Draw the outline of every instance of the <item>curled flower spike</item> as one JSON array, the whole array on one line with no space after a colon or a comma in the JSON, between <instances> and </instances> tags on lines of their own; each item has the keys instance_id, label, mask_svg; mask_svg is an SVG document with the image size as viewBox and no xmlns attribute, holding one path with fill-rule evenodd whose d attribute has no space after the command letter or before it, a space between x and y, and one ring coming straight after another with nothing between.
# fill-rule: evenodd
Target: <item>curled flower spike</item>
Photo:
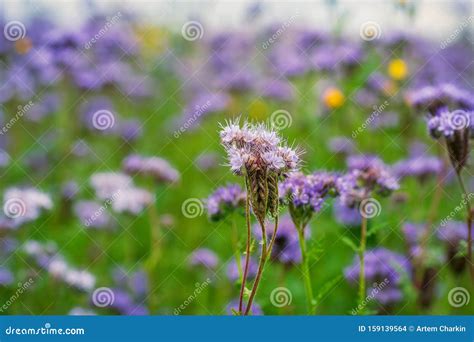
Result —
<instances>
[{"instance_id":1,"label":"curled flower spike","mask_svg":"<svg viewBox=\"0 0 474 342\"><path fill-rule=\"evenodd\" d=\"M233 173L247 177L247 183L253 211L261 223L267 214L276 217L278 202L278 180L299 167L299 152L287 146L275 131L271 131L263 124L257 124L253 125L246 122L241 126L238 119L227 123L221 130L220 134L221 142L227 152L230 167Z\"/></svg>"},{"instance_id":2,"label":"curled flower spike","mask_svg":"<svg viewBox=\"0 0 474 342\"><path fill-rule=\"evenodd\" d=\"M435 115L429 118L428 123L428 128L431 136L435 139L444 138L447 146L449 155L454 168L459 172L466 165L470 149L469 148L469 140L473 138L474 126L473 118L474 116L473 111L468 111L460 109L453 111L449 111L447 107L442 107L437 111Z\"/></svg>"}]
</instances>

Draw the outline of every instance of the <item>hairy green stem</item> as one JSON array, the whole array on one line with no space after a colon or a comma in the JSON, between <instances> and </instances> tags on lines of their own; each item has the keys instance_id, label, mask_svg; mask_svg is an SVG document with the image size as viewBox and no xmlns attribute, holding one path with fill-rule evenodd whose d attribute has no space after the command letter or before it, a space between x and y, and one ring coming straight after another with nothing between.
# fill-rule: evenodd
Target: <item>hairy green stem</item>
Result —
<instances>
[{"instance_id":1,"label":"hairy green stem","mask_svg":"<svg viewBox=\"0 0 474 342\"><path fill-rule=\"evenodd\" d=\"M260 225L262 230L262 244L261 255L258 269L256 277L252 288L247 306L244 315L248 315L251 309L252 304L257 291L267 258L267 242L265 224L262 220L259 220Z\"/></svg>"},{"instance_id":2,"label":"hairy green stem","mask_svg":"<svg viewBox=\"0 0 474 342\"><path fill-rule=\"evenodd\" d=\"M467 214L466 219L466 223L468 231L467 238L467 262L469 270L473 282L474 284L474 266L472 262L472 232L473 212L471 208L470 202L470 198L463 180L460 171L456 171L456 175L462 191L465 203Z\"/></svg>"},{"instance_id":3,"label":"hairy green stem","mask_svg":"<svg viewBox=\"0 0 474 342\"><path fill-rule=\"evenodd\" d=\"M302 256L302 262L304 282L305 286L308 314L314 315L316 310L315 305L312 288L312 284L310 276L309 265L309 261L307 253L305 237L304 236L304 227L300 227L298 230L299 243Z\"/></svg>"},{"instance_id":4,"label":"hairy green stem","mask_svg":"<svg viewBox=\"0 0 474 342\"><path fill-rule=\"evenodd\" d=\"M366 246L367 224L367 218L362 214L361 231L360 243L359 254L360 265L359 278L359 304L363 303L365 299L366 295L365 272L365 259L364 261Z\"/></svg>"},{"instance_id":5,"label":"hairy green stem","mask_svg":"<svg viewBox=\"0 0 474 342\"><path fill-rule=\"evenodd\" d=\"M246 253L244 270L241 284L241 288L239 298L239 307L238 309L239 315L242 315L243 307L243 297L247 278L249 265L250 251L250 240L251 236L250 217L250 203L248 182L246 181L247 186L246 207L245 213L246 217L247 232Z\"/></svg>"}]
</instances>

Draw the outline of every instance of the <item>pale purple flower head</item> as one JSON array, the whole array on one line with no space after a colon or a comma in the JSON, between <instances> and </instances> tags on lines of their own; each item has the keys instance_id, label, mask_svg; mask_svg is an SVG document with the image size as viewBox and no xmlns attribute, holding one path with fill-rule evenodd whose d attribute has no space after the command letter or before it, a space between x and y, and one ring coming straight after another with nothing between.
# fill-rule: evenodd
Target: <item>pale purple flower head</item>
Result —
<instances>
[{"instance_id":1,"label":"pale purple flower head","mask_svg":"<svg viewBox=\"0 0 474 342\"><path fill-rule=\"evenodd\" d=\"M146 190L132 186L132 187L125 188L118 191L113 198L110 199L112 208L115 212L120 213L125 212L133 215L137 215L153 203L154 199L153 194Z\"/></svg>"},{"instance_id":2,"label":"pale purple flower head","mask_svg":"<svg viewBox=\"0 0 474 342\"><path fill-rule=\"evenodd\" d=\"M4 192L3 211L4 215L14 221L14 223L19 225L36 220L41 214L43 210L51 210L53 206L53 203L49 195L34 188L9 188Z\"/></svg>"},{"instance_id":3,"label":"pale purple flower head","mask_svg":"<svg viewBox=\"0 0 474 342\"><path fill-rule=\"evenodd\" d=\"M97 197L104 200L109 199L122 189L132 186L132 179L127 175L122 173L116 172L99 172L101 173L96 173L91 176L90 182L96 193Z\"/></svg>"},{"instance_id":4,"label":"pale purple flower head","mask_svg":"<svg viewBox=\"0 0 474 342\"><path fill-rule=\"evenodd\" d=\"M295 172L290 174L280 185L280 196L283 198L287 198L294 207L300 207L315 212L319 212L321 208L325 197L333 192L338 177L336 174L327 172L318 172L307 175L299 172Z\"/></svg>"},{"instance_id":5,"label":"pale purple flower head","mask_svg":"<svg viewBox=\"0 0 474 342\"><path fill-rule=\"evenodd\" d=\"M139 174L153 177L156 181L161 182L166 182L170 183L175 182L179 180L179 175L178 171L171 166L168 161L158 157L143 157L136 154L133 154L124 159L123 164L123 168L126 173L131 174Z\"/></svg>"},{"instance_id":6,"label":"pale purple flower head","mask_svg":"<svg viewBox=\"0 0 474 342\"><path fill-rule=\"evenodd\" d=\"M219 261L217 256L214 252L209 249L205 248L195 250L191 255L190 264L192 266L203 266L210 269L215 269L217 266Z\"/></svg>"},{"instance_id":7,"label":"pale purple flower head","mask_svg":"<svg viewBox=\"0 0 474 342\"><path fill-rule=\"evenodd\" d=\"M225 218L229 214L235 211L242 211L245 206L246 194L238 184L230 184L224 187L220 187L209 196L206 201L206 207L208 215L211 220L216 221Z\"/></svg>"},{"instance_id":8,"label":"pale purple flower head","mask_svg":"<svg viewBox=\"0 0 474 342\"><path fill-rule=\"evenodd\" d=\"M204 171L208 171L214 169L218 166L218 155L215 153L207 153L199 155L195 160L195 163L200 170Z\"/></svg>"},{"instance_id":9,"label":"pale purple flower head","mask_svg":"<svg viewBox=\"0 0 474 342\"><path fill-rule=\"evenodd\" d=\"M352 154L355 148L353 140L345 137L339 136L337 136L330 139L328 145L330 151L334 153L346 155Z\"/></svg>"},{"instance_id":10,"label":"pale purple flower head","mask_svg":"<svg viewBox=\"0 0 474 342\"><path fill-rule=\"evenodd\" d=\"M74 209L75 215L80 219L81 224L87 228L96 228L98 229L110 227L111 222L111 218L104 205L94 201L80 201L74 204Z\"/></svg>"},{"instance_id":11,"label":"pale purple flower head","mask_svg":"<svg viewBox=\"0 0 474 342\"><path fill-rule=\"evenodd\" d=\"M361 219L362 217L358 208L356 207L349 207L344 204L340 199L337 199L333 206L333 213L336 220L339 224L350 227L359 227L361 223Z\"/></svg>"},{"instance_id":12,"label":"pale purple flower head","mask_svg":"<svg viewBox=\"0 0 474 342\"><path fill-rule=\"evenodd\" d=\"M474 124L473 120L474 115L472 110L456 109L458 110L451 111L446 107L442 107L437 110L433 116L428 119L428 128L431 136L435 139L443 137L446 142L450 159L454 168L458 173L467 163L470 151L469 140L474 138Z\"/></svg>"},{"instance_id":13,"label":"pale purple flower head","mask_svg":"<svg viewBox=\"0 0 474 342\"><path fill-rule=\"evenodd\" d=\"M349 157L347 161L349 172L345 175L337 179L337 189L342 201L346 206L353 207L364 199L370 197L374 192L383 195L387 195L399 188L399 184L389 167L382 162L378 157L372 156L361 155Z\"/></svg>"},{"instance_id":14,"label":"pale purple flower head","mask_svg":"<svg viewBox=\"0 0 474 342\"><path fill-rule=\"evenodd\" d=\"M474 123L471 122L472 112L459 109L453 111L449 111L447 107L441 107L436 113L436 115L428 119L428 126L430 134L434 138L438 138L442 136L446 138L452 138L456 131L462 131L466 130L469 131L474 125Z\"/></svg>"},{"instance_id":15,"label":"pale purple flower head","mask_svg":"<svg viewBox=\"0 0 474 342\"><path fill-rule=\"evenodd\" d=\"M291 101L294 97L294 91L291 84L289 82L276 79L269 79L262 83L260 93L265 97L266 97L281 101Z\"/></svg>"},{"instance_id":16,"label":"pale purple flower head","mask_svg":"<svg viewBox=\"0 0 474 342\"><path fill-rule=\"evenodd\" d=\"M459 221L451 221L446 222L440 226L437 230L437 235L440 240L452 245L456 246L462 241L467 239L468 232L467 227L465 222Z\"/></svg>"},{"instance_id":17,"label":"pale purple flower head","mask_svg":"<svg viewBox=\"0 0 474 342\"><path fill-rule=\"evenodd\" d=\"M298 152L291 148L287 147L279 136L275 131L268 130L263 124L252 125L245 123L241 128L238 121L229 122L222 129L220 133L221 141L227 152L230 166L232 171L236 174L240 175L259 170L263 171L267 170L280 175L294 170L298 168L299 160Z\"/></svg>"},{"instance_id":18,"label":"pale purple flower head","mask_svg":"<svg viewBox=\"0 0 474 342\"><path fill-rule=\"evenodd\" d=\"M402 298L401 284L404 277L409 277L411 269L408 259L401 255L384 248L377 248L366 252L365 257L365 277L368 284L373 284L373 286L367 288L367 295L372 295L381 305L387 305L392 303L399 302ZM344 270L344 274L347 281L352 284L356 284L359 280L359 257L356 256L352 264Z\"/></svg>"},{"instance_id":19,"label":"pale purple flower head","mask_svg":"<svg viewBox=\"0 0 474 342\"><path fill-rule=\"evenodd\" d=\"M146 190L134 186L131 178L127 175L120 173L106 172L104 173L97 173L91 176L91 184L95 191L98 198L105 200L107 205L110 205L113 210L118 213L126 212L133 215L137 215L147 207L152 204L155 196Z\"/></svg>"},{"instance_id":20,"label":"pale purple flower head","mask_svg":"<svg viewBox=\"0 0 474 342\"><path fill-rule=\"evenodd\" d=\"M415 177L421 181L425 180L431 176L435 176L441 173L443 169L443 164L442 160L436 157L432 156L422 155L417 156L413 156L406 159L400 161L393 165L393 172L396 177L400 179L407 177Z\"/></svg>"},{"instance_id":21,"label":"pale purple flower head","mask_svg":"<svg viewBox=\"0 0 474 342\"><path fill-rule=\"evenodd\" d=\"M12 275L11 271L4 267L0 267L0 286L6 286L12 284L14 280L13 273Z\"/></svg>"}]
</instances>

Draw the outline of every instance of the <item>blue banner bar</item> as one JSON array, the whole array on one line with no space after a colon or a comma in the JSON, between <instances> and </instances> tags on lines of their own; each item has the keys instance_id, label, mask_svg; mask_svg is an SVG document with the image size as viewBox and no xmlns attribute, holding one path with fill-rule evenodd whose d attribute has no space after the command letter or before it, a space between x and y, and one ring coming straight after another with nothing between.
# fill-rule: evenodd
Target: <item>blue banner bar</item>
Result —
<instances>
[{"instance_id":1,"label":"blue banner bar","mask_svg":"<svg viewBox=\"0 0 474 342\"><path fill-rule=\"evenodd\" d=\"M258 341L284 342L329 341L384 341L423 341L470 342L474 341L474 316L307 316L289 317L265 316L261 317L203 316L143 316L139 317L111 316L0 316L0 341L108 341L191 341L195 342L202 341L210 342L235 341L243 342Z\"/></svg>"}]
</instances>

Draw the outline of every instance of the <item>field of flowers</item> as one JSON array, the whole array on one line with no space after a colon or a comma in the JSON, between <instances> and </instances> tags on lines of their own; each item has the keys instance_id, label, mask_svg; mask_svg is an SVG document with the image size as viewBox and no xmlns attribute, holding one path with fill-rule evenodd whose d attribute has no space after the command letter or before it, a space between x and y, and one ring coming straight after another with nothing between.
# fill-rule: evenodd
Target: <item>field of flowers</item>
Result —
<instances>
[{"instance_id":1,"label":"field of flowers","mask_svg":"<svg viewBox=\"0 0 474 342\"><path fill-rule=\"evenodd\" d=\"M366 19L355 34L347 34L340 20L331 27L301 24L297 7L282 21L256 25L265 7L257 2L249 8L240 29L211 28L199 17L185 19L177 29L155 22L151 24L120 8L104 13L90 10L79 27L60 25L41 12L26 18L0 17L0 201L0 314L119 315L356 315L473 314L474 268L472 258L472 235L474 184L471 148L474 135L474 72L472 36L472 4L442 40L405 31L385 29L383 23ZM416 10L416 1L395 1L392 10L412 21L425 14Z\"/></svg>"}]
</instances>

